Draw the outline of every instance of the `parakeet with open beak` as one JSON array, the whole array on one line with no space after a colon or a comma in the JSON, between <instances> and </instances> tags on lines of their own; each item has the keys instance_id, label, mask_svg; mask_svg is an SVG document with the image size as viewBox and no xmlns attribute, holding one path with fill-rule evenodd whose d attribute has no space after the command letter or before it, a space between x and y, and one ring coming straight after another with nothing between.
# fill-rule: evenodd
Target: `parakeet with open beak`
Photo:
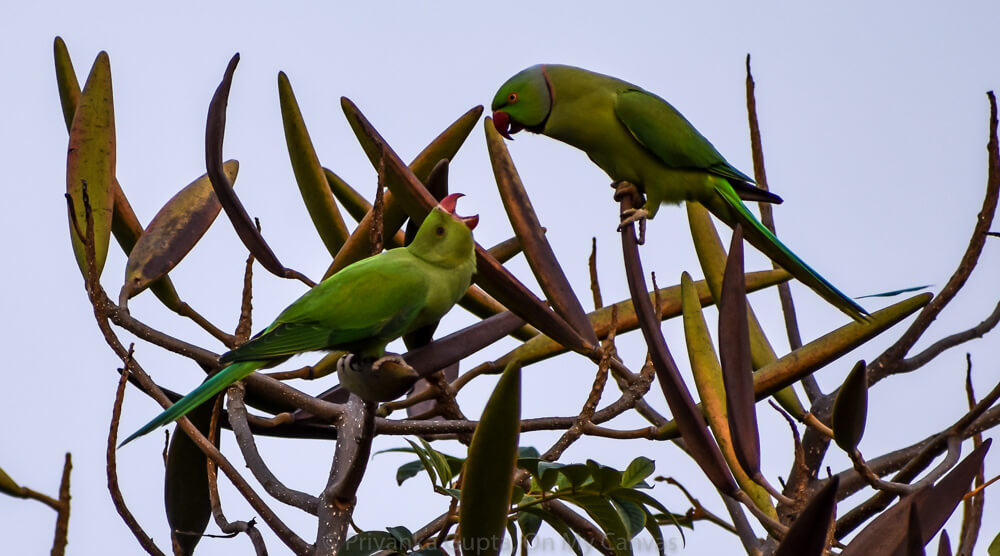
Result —
<instances>
[{"instance_id":1,"label":"parakeet with open beak","mask_svg":"<svg viewBox=\"0 0 1000 556\"><path fill-rule=\"evenodd\" d=\"M345 350L370 362L383 357L388 343L412 331L438 320L454 306L469 287L476 265L473 232L479 216L461 217L455 213L456 201L463 195L455 193L447 196L426 216L412 242L407 246L390 250L347 266L308 291L283 311L271 325L251 340L222 356L219 361L228 365L123 441L122 445L182 416L256 370L276 364L298 353L320 350Z\"/></svg>"}]
</instances>

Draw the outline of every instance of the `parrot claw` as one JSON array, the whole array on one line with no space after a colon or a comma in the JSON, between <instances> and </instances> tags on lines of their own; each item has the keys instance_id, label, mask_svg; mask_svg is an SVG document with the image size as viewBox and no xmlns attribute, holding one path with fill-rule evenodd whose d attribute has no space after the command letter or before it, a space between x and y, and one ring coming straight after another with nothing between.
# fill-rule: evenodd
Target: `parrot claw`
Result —
<instances>
[{"instance_id":1,"label":"parrot claw","mask_svg":"<svg viewBox=\"0 0 1000 556\"><path fill-rule=\"evenodd\" d=\"M336 364L336 368L338 372L348 371L357 372L362 372L372 367L373 361L369 358L358 356L352 353L346 353L339 358Z\"/></svg>"},{"instance_id":2,"label":"parrot claw","mask_svg":"<svg viewBox=\"0 0 1000 556\"><path fill-rule=\"evenodd\" d=\"M349 353L346 353L339 358L336 363L336 368L338 373L347 371L354 370L352 363L353 361L353 354Z\"/></svg>"},{"instance_id":3,"label":"parrot claw","mask_svg":"<svg viewBox=\"0 0 1000 556\"><path fill-rule=\"evenodd\" d=\"M402 356L395 354L388 354L378 359L371 364L371 370L376 373L384 363L390 363L402 367L415 375L416 375L416 371L410 366Z\"/></svg>"},{"instance_id":4,"label":"parrot claw","mask_svg":"<svg viewBox=\"0 0 1000 556\"><path fill-rule=\"evenodd\" d=\"M633 199L633 205L638 206L644 205L644 200L640 191L635 185L627 181L618 181L611 184L611 186L615 191L613 198L617 201L619 201L626 196L631 196Z\"/></svg>"},{"instance_id":5,"label":"parrot claw","mask_svg":"<svg viewBox=\"0 0 1000 556\"><path fill-rule=\"evenodd\" d=\"M621 213L621 222L616 230L620 233L625 226L638 222L639 226L639 236L637 242L640 246L644 244L646 221L648 217L648 211L643 208L629 209Z\"/></svg>"},{"instance_id":6,"label":"parrot claw","mask_svg":"<svg viewBox=\"0 0 1000 556\"><path fill-rule=\"evenodd\" d=\"M645 199L641 191L633 183L626 181L618 181L611 184L611 187L615 189L614 199L620 202L627 197L631 197L631 203L633 207L641 207L645 205ZM617 229L620 233L624 227L635 222L639 222L639 236L637 241L639 245L644 244L645 228L645 222L649 215L648 211L642 208L631 208L624 211L620 214L621 221Z\"/></svg>"}]
</instances>

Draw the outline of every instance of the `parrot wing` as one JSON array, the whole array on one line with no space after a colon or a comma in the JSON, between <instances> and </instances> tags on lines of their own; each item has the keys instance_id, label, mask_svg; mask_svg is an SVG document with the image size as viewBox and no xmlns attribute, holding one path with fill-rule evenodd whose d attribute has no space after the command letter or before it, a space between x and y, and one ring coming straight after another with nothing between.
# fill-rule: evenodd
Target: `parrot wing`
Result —
<instances>
[{"instance_id":1,"label":"parrot wing","mask_svg":"<svg viewBox=\"0 0 1000 556\"><path fill-rule=\"evenodd\" d=\"M754 183L753 179L731 166L707 139L702 135L675 108L662 98L640 89L629 89L618 93L615 108L615 115L641 145L651 152L668 167L676 169L697 169L741 182Z\"/></svg>"},{"instance_id":2,"label":"parrot wing","mask_svg":"<svg viewBox=\"0 0 1000 556\"><path fill-rule=\"evenodd\" d=\"M380 257L370 258L350 266L313 288L285 310L264 333L223 356L222 362L258 360L292 355L306 351L333 349L379 348L406 332L424 307L430 285L428 277L408 253L394 250Z\"/></svg>"}]
</instances>

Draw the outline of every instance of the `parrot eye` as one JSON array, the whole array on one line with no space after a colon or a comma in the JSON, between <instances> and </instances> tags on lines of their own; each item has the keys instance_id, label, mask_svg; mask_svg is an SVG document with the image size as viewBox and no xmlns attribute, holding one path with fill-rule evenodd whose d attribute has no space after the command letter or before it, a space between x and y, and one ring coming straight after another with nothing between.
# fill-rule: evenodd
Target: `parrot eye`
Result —
<instances>
[{"instance_id":1,"label":"parrot eye","mask_svg":"<svg viewBox=\"0 0 1000 556\"><path fill-rule=\"evenodd\" d=\"M435 231L437 236L443 236L445 233L445 228L440 226L438 227L437 227Z\"/></svg>"},{"instance_id":2,"label":"parrot eye","mask_svg":"<svg viewBox=\"0 0 1000 556\"><path fill-rule=\"evenodd\" d=\"M516 92L512 92L508 95L507 100L509 101L507 102L512 104L517 102L519 97L517 93Z\"/></svg>"}]
</instances>

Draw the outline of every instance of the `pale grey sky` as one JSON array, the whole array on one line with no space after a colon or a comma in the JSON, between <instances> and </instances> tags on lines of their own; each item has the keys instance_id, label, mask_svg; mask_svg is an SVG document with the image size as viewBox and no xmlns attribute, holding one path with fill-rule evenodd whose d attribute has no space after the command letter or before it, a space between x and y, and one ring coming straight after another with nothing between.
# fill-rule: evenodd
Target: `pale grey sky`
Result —
<instances>
[{"instance_id":1,"label":"pale grey sky","mask_svg":"<svg viewBox=\"0 0 1000 556\"><path fill-rule=\"evenodd\" d=\"M568 63L624 78L670 99L737 168L751 172L744 94L744 56L751 52L769 181L786 202L775 211L779 237L850 296L927 283L943 286L963 251L981 203L986 176L987 90L1000 87L995 38L996 2L954 3L723 3L713 7L676 2L630 2L620 8L597 2L553 2L526 9L515 4L423 3L231 3L142 6L109 3L9 3L0 9L0 47L6 70L0 101L8 110L0 134L8 213L0 222L6 277L0 294L6 362L1 400L8 418L0 434L0 465L22 484L55 494L64 452L74 456L69 554L136 553L139 547L113 510L105 485L104 446L119 363L100 338L68 243L64 199L66 134L55 87L51 42L57 34L66 40L81 83L99 49L111 56L118 141L118 178L144 224L181 187L204 172L203 135L207 104L232 53L242 53L230 99L225 155L242 161L237 190L283 262L316 278L329 262L302 205L287 159L277 100L276 73L288 73L321 160L357 187L372 192L374 173L341 115L339 96L350 96L404 159L410 159L435 135L474 104L488 104L499 84L521 68L540 62ZM591 236L597 236L605 301L626 296L608 180L583 154L547 138L520 134L510 149L553 245L582 298L588 300L586 265ZM983 394L1000 379L994 334L946 354L916 375L884 381L871 393L872 417L861 449L869 455L908 445L963 413L964 353L973 352L975 386ZM182 297L224 328L235 326L244 249L222 217L172 276ZM371 530L399 524L416 529L448 505L420 477L396 488L393 470L407 458L389 453L375 457L361 493L355 522ZM162 506L161 436L157 433L118 452L122 486L133 513L163 547L170 547ZM486 246L509 237L480 130L476 129L452 165L451 188L467 194L459 209L482 215L476 238ZM589 364L569 356L556 364L526 370L525 415L576 413L593 378ZM678 476L715 510L722 507L687 459L669 444L580 442L564 458L624 465L638 454L656 459L658 474ZM650 225L643 260L661 284L675 283L682 269L698 274L682 209L665 207ZM50 546L55 514L40 504L0 497L0 553L43 554ZM995 304L1000 255L991 240L976 274L927 337L932 340L982 321ZM331 443L261 442L264 454L291 486L316 493L330 468ZM140 341L136 356L164 385L186 392L203 377L196 367ZM268 322L303 289L258 270L254 301L257 326ZM795 288L804 336L809 340L844 323L846 318L800 285ZM137 317L216 351L222 347L142 294L130 306ZM772 480L787 473L790 439L781 421L762 407L766 471ZM705 523L687 536L687 554L738 551L735 540ZM128 433L159 411L154 403L130 389L122 427ZM847 356L818 375L825 389L836 387L855 359L876 356L885 340ZM752 296L775 344L785 345L772 292ZM119 291L125 259L113 245L102 281L110 293ZM989 492L980 549L1000 530L1000 506ZM476 415L493 382L485 380L461 398L467 414ZM203 555L249 551L245 541L203 540ZM315 535L311 517L281 508L289 523L309 540ZM231 520L254 516L230 491L225 504ZM659 485L654 493L677 512L687 508L676 492ZM641 359L636 338L625 338L621 347L631 365ZM460 309L442 325L449 332L471 321ZM553 435L530 434L521 443L546 447ZM762 269L769 264L754 252L747 267ZM402 446L403 439L380 439L375 448ZM665 325L669 342L680 343L675 324ZM1000 472L996 457L989 456L986 476ZM325 382L301 386L317 392L331 385ZM272 554L285 550L270 536ZM864 300L875 310L889 301ZM528 281L524 264L513 269Z\"/></svg>"}]
</instances>

